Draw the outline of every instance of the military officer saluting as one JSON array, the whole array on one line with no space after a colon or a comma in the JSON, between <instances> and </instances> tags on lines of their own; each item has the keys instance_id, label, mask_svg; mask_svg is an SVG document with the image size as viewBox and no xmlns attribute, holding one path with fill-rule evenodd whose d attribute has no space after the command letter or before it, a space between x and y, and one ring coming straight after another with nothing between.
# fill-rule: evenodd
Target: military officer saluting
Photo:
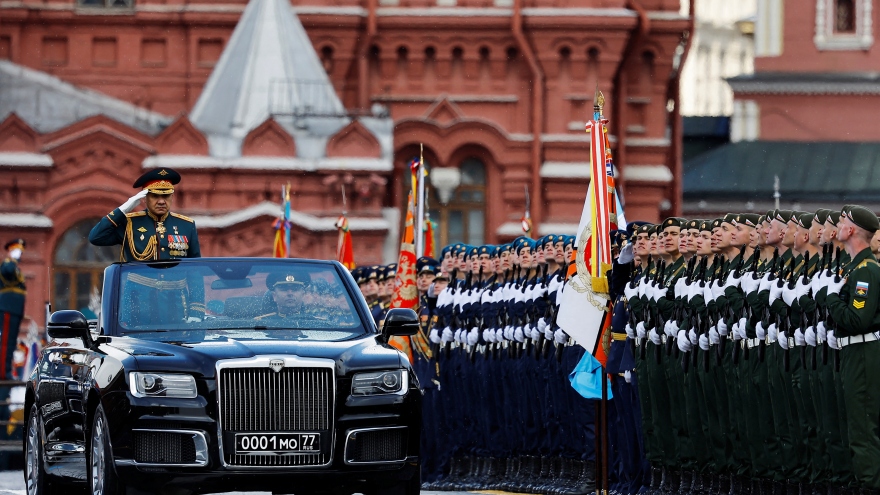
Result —
<instances>
[{"instance_id":1,"label":"military officer saluting","mask_svg":"<svg viewBox=\"0 0 880 495\"><path fill-rule=\"evenodd\" d=\"M105 216L90 232L89 240L93 245L102 246L122 245L120 261L152 261L201 256L195 222L190 218L170 211L174 192L174 186L180 182L180 174L168 168L162 168L148 171L135 181L133 187L140 188L139 192L130 198L122 205ZM141 199L145 200L147 210L132 212Z\"/></svg>"}]
</instances>

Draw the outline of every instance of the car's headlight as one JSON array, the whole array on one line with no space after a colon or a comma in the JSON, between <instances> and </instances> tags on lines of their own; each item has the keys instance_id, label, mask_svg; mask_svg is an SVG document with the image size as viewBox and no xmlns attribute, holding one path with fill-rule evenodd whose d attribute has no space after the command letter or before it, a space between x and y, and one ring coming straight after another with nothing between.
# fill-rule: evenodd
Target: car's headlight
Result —
<instances>
[{"instance_id":1,"label":"car's headlight","mask_svg":"<svg viewBox=\"0 0 880 495\"><path fill-rule=\"evenodd\" d=\"M395 370L393 371L387 371L360 373L354 375L352 382L352 395L360 396L369 395L390 394L405 395L408 385L408 375L406 370Z\"/></svg>"},{"instance_id":2,"label":"car's headlight","mask_svg":"<svg viewBox=\"0 0 880 495\"><path fill-rule=\"evenodd\" d=\"M197 397L197 391L194 377L190 375L180 374L152 373L142 372L130 372L130 391L136 397L161 397L184 398L193 398Z\"/></svg>"}]
</instances>

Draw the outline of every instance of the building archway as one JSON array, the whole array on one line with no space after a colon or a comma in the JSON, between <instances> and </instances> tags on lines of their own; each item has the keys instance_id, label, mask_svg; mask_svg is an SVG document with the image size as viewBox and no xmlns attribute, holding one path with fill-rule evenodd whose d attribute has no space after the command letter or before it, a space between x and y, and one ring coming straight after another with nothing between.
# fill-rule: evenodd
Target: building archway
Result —
<instances>
[{"instance_id":1,"label":"building archway","mask_svg":"<svg viewBox=\"0 0 880 495\"><path fill-rule=\"evenodd\" d=\"M119 258L119 247L101 247L91 245L88 239L90 230L100 221L99 217L79 221L61 236L56 248L54 256L52 283L52 310L72 309L84 312L87 318L95 318L99 311L104 269Z\"/></svg>"},{"instance_id":2,"label":"building archway","mask_svg":"<svg viewBox=\"0 0 880 495\"><path fill-rule=\"evenodd\" d=\"M487 172L483 161L475 157L469 157L462 160L457 166L460 172L460 182L446 202L442 202L441 194L432 184L429 188L429 213L431 220L437 224L435 239L439 247L461 242L467 244L478 246L486 243L486 206Z\"/></svg>"}]
</instances>

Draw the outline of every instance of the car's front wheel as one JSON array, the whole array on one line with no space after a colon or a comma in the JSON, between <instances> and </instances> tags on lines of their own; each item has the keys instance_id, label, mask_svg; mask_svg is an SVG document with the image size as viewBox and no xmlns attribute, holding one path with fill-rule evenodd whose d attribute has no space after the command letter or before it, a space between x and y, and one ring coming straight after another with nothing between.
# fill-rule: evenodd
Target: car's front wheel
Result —
<instances>
[{"instance_id":1,"label":"car's front wheel","mask_svg":"<svg viewBox=\"0 0 880 495\"><path fill-rule=\"evenodd\" d=\"M47 495L53 492L50 482L46 478L46 474L44 470L42 455L42 441L40 433L39 412L37 405L35 404L31 406L28 416L24 442L24 458L25 462L24 473L27 495Z\"/></svg>"},{"instance_id":2,"label":"car's front wheel","mask_svg":"<svg viewBox=\"0 0 880 495\"><path fill-rule=\"evenodd\" d=\"M102 405L99 405L94 415L91 429L88 478L90 495L124 495L126 492L124 484L119 481L115 469L112 451L110 445L108 424Z\"/></svg>"}]
</instances>

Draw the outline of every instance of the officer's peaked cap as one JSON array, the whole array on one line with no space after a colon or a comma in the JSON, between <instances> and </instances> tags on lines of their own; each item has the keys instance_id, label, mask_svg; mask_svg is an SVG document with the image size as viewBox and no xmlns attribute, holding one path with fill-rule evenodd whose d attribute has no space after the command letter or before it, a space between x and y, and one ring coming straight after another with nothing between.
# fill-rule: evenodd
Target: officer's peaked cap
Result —
<instances>
[{"instance_id":1,"label":"officer's peaked cap","mask_svg":"<svg viewBox=\"0 0 880 495\"><path fill-rule=\"evenodd\" d=\"M133 187L138 188L145 189L154 194L166 195L174 193L174 186L180 182L181 178L177 172L169 168L157 168L144 173L134 182Z\"/></svg>"}]
</instances>

